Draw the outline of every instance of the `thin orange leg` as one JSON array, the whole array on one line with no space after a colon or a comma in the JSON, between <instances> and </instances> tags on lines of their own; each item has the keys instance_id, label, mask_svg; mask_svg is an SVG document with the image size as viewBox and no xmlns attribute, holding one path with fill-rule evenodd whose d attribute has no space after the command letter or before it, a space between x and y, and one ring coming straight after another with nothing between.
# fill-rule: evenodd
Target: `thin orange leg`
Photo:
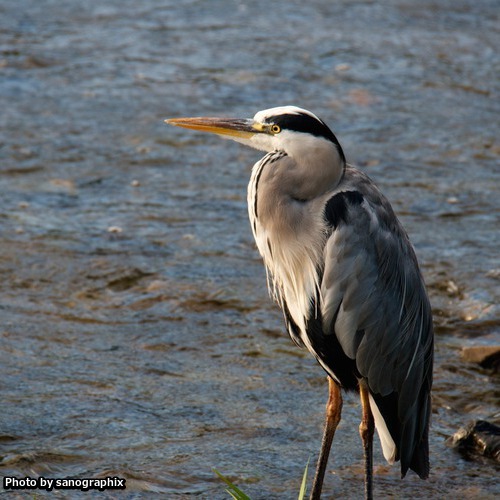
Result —
<instances>
[{"instance_id":1,"label":"thin orange leg","mask_svg":"<svg viewBox=\"0 0 500 500\"><path fill-rule=\"evenodd\" d=\"M317 464L312 490L310 496L310 500L320 500L323 482L331 446L336 429L341 418L342 403L342 399L340 387L331 377L328 377L329 387L329 398L326 407L326 416L323 436L320 453Z\"/></svg>"},{"instance_id":2,"label":"thin orange leg","mask_svg":"<svg viewBox=\"0 0 500 500\"><path fill-rule=\"evenodd\" d=\"M369 390L364 381L361 381L359 385L360 395L362 410L362 420L359 427L359 430L363 445L365 466L365 496L366 500L373 500L373 447L374 421L369 402Z\"/></svg>"}]
</instances>

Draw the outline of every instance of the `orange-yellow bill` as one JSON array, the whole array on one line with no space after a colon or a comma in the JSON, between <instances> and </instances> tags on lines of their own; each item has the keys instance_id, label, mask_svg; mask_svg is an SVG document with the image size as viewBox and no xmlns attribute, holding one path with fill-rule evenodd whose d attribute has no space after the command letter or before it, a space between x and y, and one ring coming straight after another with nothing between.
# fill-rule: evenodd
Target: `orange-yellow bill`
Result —
<instances>
[{"instance_id":1,"label":"orange-yellow bill","mask_svg":"<svg viewBox=\"0 0 500 500\"><path fill-rule=\"evenodd\" d=\"M260 131L254 124L254 120L244 119L235 119L204 117L193 117L191 118L177 118L164 120L167 123L176 126L206 132L213 133L221 135L237 137L248 138Z\"/></svg>"}]
</instances>

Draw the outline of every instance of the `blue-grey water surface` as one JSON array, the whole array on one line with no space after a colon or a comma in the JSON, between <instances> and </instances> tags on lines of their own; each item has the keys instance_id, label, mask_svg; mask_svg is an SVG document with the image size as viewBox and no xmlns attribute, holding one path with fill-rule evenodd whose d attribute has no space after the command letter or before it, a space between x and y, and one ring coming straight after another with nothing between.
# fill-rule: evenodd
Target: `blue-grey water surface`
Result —
<instances>
[{"instance_id":1,"label":"blue-grey water surface","mask_svg":"<svg viewBox=\"0 0 500 500\"><path fill-rule=\"evenodd\" d=\"M436 359L430 478L425 483L411 474L401 482L398 469L385 464L377 445L374 494L381 498L492 498L500 496L499 468L491 462L465 461L444 441L466 422L481 417L500 424L498 376L461 360L461 346L500 344L499 168L499 9L495 0L288 1L284 2L213 0L89 0L2 0L0 7L0 371L0 472L2 476L89 477L121 476L127 479L127 491L106 493L103 497L140 497L154 491L166 498L229 498L212 467L228 475L254 499L296 498L306 460L314 461L319 448L326 391L325 375L308 354L295 347L286 335L279 310L267 296L264 271L247 222L246 187L251 167L261 153L209 136L165 126L164 118L200 115L250 117L260 109L286 104L300 105L320 115L334 129L350 161L366 171L388 195L416 247L434 309L436 329ZM362 498L363 485L358 402L354 396L346 400L325 483L325 498ZM33 490L17 494L33 498Z\"/></svg>"}]
</instances>

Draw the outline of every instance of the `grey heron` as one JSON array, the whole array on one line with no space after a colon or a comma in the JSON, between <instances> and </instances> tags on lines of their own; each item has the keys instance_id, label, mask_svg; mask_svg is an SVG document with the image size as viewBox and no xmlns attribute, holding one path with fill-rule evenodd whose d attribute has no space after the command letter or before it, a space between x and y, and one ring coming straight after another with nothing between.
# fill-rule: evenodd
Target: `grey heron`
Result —
<instances>
[{"instance_id":1,"label":"grey heron","mask_svg":"<svg viewBox=\"0 0 500 500\"><path fill-rule=\"evenodd\" d=\"M248 187L248 211L253 234L267 271L269 290L283 311L288 333L296 344L308 349L328 374L329 392L323 437L310 499L320 498L328 458L335 431L340 420L342 404L342 390L359 392L362 414L359 430L364 450L365 476L365 498L373 498L372 471L372 443L375 428L379 436L384 457L390 464L400 461L402 479L410 468L424 480L429 474L429 433L433 356L433 330L430 304L414 250L406 233L388 201L368 176L347 163L339 141L327 125L312 112L293 106L283 106L260 111L251 119L235 119L200 117L165 120L175 126L218 134L267 153L254 165Z\"/></svg>"}]
</instances>

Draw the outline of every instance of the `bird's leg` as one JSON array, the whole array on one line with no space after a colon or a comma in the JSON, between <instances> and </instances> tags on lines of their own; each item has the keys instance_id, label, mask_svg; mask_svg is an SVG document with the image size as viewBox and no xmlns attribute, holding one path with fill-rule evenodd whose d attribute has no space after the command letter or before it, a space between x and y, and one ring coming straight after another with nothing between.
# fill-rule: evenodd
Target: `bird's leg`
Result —
<instances>
[{"instance_id":1,"label":"bird's leg","mask_svg":"<svg viewBox=\"0 0 500 500\"><path fill-rule=\"evenodd\" d=\"M365 496L366 500L373 500L373 447L374 421L370 406L369 397L369 390L364 381L361 381L359 385L360 395L362 410L362 420L359 427L359 430L363 445L365 466Z\"/></svg>"},{"instance_id":2,"label":"bird's leg","mask_svg":"<svg viewBox=\"0 0 500 500\"><path fill-rule=\"evenodd\" d=\"M316 500L320 499L323 482L331 446L335 432L341 417L342 403L342 399L340 387L331 377L328 377L329 387L329 398L326 407L326 416L323 436L320 453L317 464L312 490L310 496L310 500Z\"/></svg>"}]
</instances>

